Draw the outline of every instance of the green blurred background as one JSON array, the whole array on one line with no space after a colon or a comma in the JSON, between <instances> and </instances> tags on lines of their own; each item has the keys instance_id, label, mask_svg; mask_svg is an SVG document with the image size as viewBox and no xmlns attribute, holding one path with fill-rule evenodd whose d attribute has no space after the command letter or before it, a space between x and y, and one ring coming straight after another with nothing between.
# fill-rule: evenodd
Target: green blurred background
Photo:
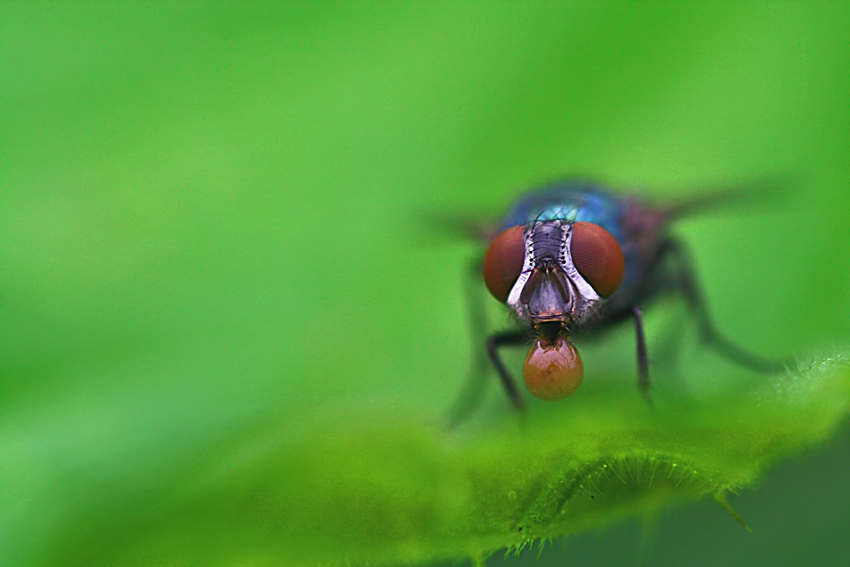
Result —
<instances>
[{"instance_id":1,"label":"green blurred background","mask_svg":"<svg viewBox=\"0 0 850 567\"><path fill-rule=\"evenodd\" d=\"M419 221L430 214L482 219L500 215L520 191L567 174L669 197L696 188L780 174L795 178L793 195L757 208L685 220L677 230L691 243L713 313L724 331L760 354L810 357L847 346L850 335L850 192L850 51L847 47L850 7L836 3L685 7L631 3L459 4L290 4L284 7L183 4L2 4L0 16L0 564L105 564L146 545L146 526L159 521L197 465L239 442L238 432L262 427L270 414L296 432L306 422L353 409L409 415L412 423L438 419L455 397L471 364L460 275L476 248L431 230ZM833 564L849 555L850 491L841 472L850 467L850 441L846 440L768 475L760 492L745 493L733 502L756 533L746 533L710 502L662 514L644 556L651 565L763 565ZM642 554L637 521L546 550L541 565L637 563ZM621 333L585 353L585 363L632 371L630 336ZM674 386L692 395L708 395L731 384L697 377ZM507 406L491 387L487 416L505 415ZM655 335L672 303L647 316ZM534 552L508 564L532 564Z\"/></svg>"}]
</instances>

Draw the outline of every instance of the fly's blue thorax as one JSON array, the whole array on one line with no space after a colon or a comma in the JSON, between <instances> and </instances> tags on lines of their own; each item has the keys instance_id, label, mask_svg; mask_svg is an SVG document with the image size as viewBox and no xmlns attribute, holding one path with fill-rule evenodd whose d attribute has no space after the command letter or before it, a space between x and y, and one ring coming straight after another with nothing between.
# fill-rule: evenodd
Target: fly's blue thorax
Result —
<instances>
[{"instance_id":1,"label":"fly's blue thorax","mask_svg":"<svg viewBox=\"0 0 850 567\"><path fill-rule=\"evenodd\" d=\"M518 225L527 225L536 221L560 220L589 222L602 226L622 244L623 231L621 220L624 207L623 198L593 185L582 182L562 182L526 195L517 202L506 217L501 230Z\"/></svg>"}]
</instances>

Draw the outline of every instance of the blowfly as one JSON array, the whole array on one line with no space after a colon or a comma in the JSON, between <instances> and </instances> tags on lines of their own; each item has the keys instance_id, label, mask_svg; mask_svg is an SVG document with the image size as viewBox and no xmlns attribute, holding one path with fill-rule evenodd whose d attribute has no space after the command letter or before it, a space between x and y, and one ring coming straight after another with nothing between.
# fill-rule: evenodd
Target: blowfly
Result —
<instances>
[{"instance_id":1,"label":"blowfly","mask_svg":"<svg viewBox=\"0 0 850 567\"><path fill-rule=\"evenodd\" d=\"M724 357L753 370L770 373L782 370L785 364L763 360L724 338L713 326L694 276L694 271L684 247L668 230L671 221L688 211L718 199L717 195L668 206L655 205L634 196L625 196L582 181L564 181L532 192L517 200L498 230L489 233L490 244L479 268L489 293L513 313L521 328L492 335L486 340L486 351L512 404L521 411L525 404L512 375L501 358L500 348L532 343L523 367L523 378L530 393L543 400L557 400L570 396L579 386L583 377L583 363L570 338L591 333L631 319L634 326L638 389L647 397L651 382L641 309L658 295L679 291L695 317L701 341Z\"/></svg>"}]
</instances>

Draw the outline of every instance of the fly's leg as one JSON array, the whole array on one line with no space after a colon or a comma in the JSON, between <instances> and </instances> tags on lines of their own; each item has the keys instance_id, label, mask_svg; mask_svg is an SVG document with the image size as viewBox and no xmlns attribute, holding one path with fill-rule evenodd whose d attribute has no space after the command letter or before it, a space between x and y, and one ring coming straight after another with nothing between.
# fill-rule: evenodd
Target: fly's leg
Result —
<instances>
[{"instance_id":1,"label":"fly's leg","mask_svg":"<svg viewBox=\"0 0 850 567\"><path fill-rule=\"evenodd\" d=\"M762 358L747 351L729 340L717 331L713 324L706 305L694 275L694 271L686 251L681 243L670 238L665 244L662 254L671 257L675 263L677 287L681 290L690 309L697 319L698 329L701 341L712 348L719 354L729 360L749 369L766 374L771 374L783 371L787 365L783 362L773 361Z\"/></svg>"},{"instance_id":2,"label":"fly's leg","mask_svg":"<svg viewBox=\"0 0 850 567\"><path fill-rule=\"evenodd\" d=\"M518 390L515 381L506 368L498 352L499 348L503 346L520 345L527 343L527 332L523 331L509 331L511 332L498 333L491 336L487 342L487 351L490 358L497 371L508 396L515 408L521 412L525 409L525 403Z\"/></svg>"},{"instance_id":3,"label":"fly's leg","mask_svg":"<svg viewBox=\"0 0 850 567\"><path fill-rule=\"evenodd\" d=\"M483 330L488 328L487 312L481 282L482 265L480 259L470 262L465 272L464 283L464 292L468 311L469 333L473 350L473 365L464 387L450 411L448 417L450 429L458 426L479 407L483 400L489 381L490 362L495 367L512 404L520 411L524 409L525 404L519 393L515 382L507 370L498 353L498 349L503 346L524 344L527 340L527 333L523 331L500 333L487 337ZM485 350L480 348L486 344L486 357Z\"/></svg>"},{"instance_id":4,"label":"fly's leg","mask_svg":"<svg viewBox=\"0 0 850 567\"><path fill-rule=\"evenodd\" d=\"M638 378L638 385L641 392L649 402L649 390L651 386L649 372L649 365L646 342L642 318L642 312L638 306L634 306L632 310L635 323L635 328L637 348Z\"/></svg>"},{"instance_id":5,"label":"fly's leg","mask_svg":"<svg viewBox=\"0 0 850 567\"><path fill-rule=\"evenodd\" d=\"M487 336L484 331L488 328L487 312L481 282L482 265L479 257L470 262L464 271L464 292L468 314L468 329L470 342L473 346L473 364L465 385L449 413L449 427L454 428L475 411L483 400L488 382L489 363L484 351L480 346L486 344Z\"/></svg>"}]
</instances>

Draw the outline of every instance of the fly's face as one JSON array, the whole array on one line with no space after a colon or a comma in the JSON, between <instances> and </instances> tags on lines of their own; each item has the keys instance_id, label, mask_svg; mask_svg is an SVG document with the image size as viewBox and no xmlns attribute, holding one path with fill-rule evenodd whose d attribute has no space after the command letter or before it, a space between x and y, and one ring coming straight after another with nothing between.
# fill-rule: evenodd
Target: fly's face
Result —
<instances>
[{"instance_id":1,"label":"fly's face","mask_svg":"<svg viewBox=\"0 0 850 567\"><path fill-rule=\"evenodd\" d=\"M613 236L600 226L593 223L556 219L535 222L527 226L516 226L503 231L491 244L484 259L484 280L491 294L511 308L520 319L534 328L541 335L527 355L523 371L524 380L531 393L542 399L554 400L569 396L582 381L583 367L577 351L567 338L570 329L584 322L606 297L614 293L619 286L624 272L624 259L621 247Z\"/></svg>"},{"instance_id":2,"label":"fly's face","mask_svg":"<svg viewBox=\"0 0 850 567\"><path fill-rule=\"evenodd\" d=\"M571 257L570 248L573 230L571 224L558 220L541 223L536 223L524 231L525 256L523 269L508 296L507 304L521 319L534 325L558 322L567 327L574 321L580 321L599 302L599 296L577 271Z\"/></svg>"},{"instance_id":3,"label":"fly's face","mask_svg":"<svg viewBox=\"0 0 850 567\"><path fill-rule=\"evenodd\" d=\"M601 301L615 291L623 278L624 260L622 250L614 237L600 226L591 223L562 220L551 220L510 228L500 234L491 244L484 261L484 279L492 295L509 306L521 320L536 328L549 323L559 323L565 330L584 321Z\"/></svg>"}]
</instances>

